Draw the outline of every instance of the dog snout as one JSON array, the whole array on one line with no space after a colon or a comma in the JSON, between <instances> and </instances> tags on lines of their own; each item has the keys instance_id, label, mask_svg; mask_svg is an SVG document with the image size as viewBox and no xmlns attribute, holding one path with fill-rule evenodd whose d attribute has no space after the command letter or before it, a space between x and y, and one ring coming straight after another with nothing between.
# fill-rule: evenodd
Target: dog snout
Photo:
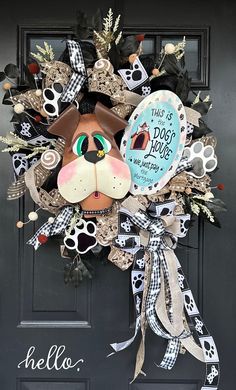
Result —
<instances>
[{"instance_id":1,"label":"dog snout","mask_svg":"<svg viewBox=\"0 0 236 390\"><path fill-rule=\"evenodd\" d=\"M103 151L97 150L95 151L90 151L85 153L84 156L85 160L86 160L91 163L95 164L100 161L105 157L105 153Z\"/></svg>"}]
</instances>

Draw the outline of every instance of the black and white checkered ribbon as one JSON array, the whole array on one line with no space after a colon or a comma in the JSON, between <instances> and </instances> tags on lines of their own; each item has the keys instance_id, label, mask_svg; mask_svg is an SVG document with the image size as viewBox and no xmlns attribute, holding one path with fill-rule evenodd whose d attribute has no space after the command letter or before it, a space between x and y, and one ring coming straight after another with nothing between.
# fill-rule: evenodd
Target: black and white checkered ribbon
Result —
<instances>
[{"instance_id":1,"label":"black and white checkered ribbon","mask_svg":"<svg viewBox=\"0 0 236 390\"><path fill-rule=\"evenodd\" d=\"M171 233L166 229L162 220L159 214L154 220L146 213L140 210L131 218L132 222L141 229L148 231L150 233L149 242L146 248L152 255L152 270L146 306L146 316L150 327L154 333L168 340L167 348L163 359L159 366L165 369L171 369L175 364L180 348L180 339L188 337L190 334L185 331L178 337L174 337L168 332L164 330L160 322L156 313L155 306L157 298L160 292L161 282L161 270L162 268L166 283L168 288L168 280L169 276L165 260L164 250L175 249L177 242L177 237ZM171 214L173 208L169 206L169 211L164 215L168 218ZM150 207L152 215L155 215L154 206L154 204ZM161 214L160 205L156 212ZM170 320L172 320L171 315L171 310L169 313ZM163 209L166 207L163 203Z\"/></svg>"},{"instance_id":2,"label":"black and white checkered ribbon","mask_svg":"<svg viewBox=\"0 0 236 390\"><path fill-rule=\"evenodd\" d=\"M142 280L144 273L136 271L137 265L137 258L141 248L144 254L144 248L140 246L137 233L130 226L137 227L150 233L148 245L145 249L149 251L152 255L152 269L151 280L147 297L146 314L149 325L154 332L158 335L169 340L166 352L162 361L159 366L166 369L171 369L174 365L179 352L180 344L179 339L166 332L159 321L155 309L155 304L160 291L161 282L160 273L163 266L163 272L166 277L168 276L163 249L175 248L177 242L177 238L165 228L164 224L161 218L157 218L153 219L152 216L156 216L156 213L161 213L163 209L168 210L167 216L172 215L176 203L172 201L164 205L157 205L152 203L149 208L150 216L141 210L132 215L123 209L120 210L118 231L119 233L115 245L127 252L134 252L134 248L139 249L135 256L134 264L131 274L131 281L133 290L134 302L137 298L135 288L135 282L140 283L143 292ZM134 336L130 339L124 342L111 344L112 348L117 352L127 348L134 340L140 328L140 315L136 313L136 323ZM120 213L127 219L125 223L129 229L129 233L123 234L121 228L124 224L121 220ZM186 331L178 337L183 338L188 337L188 333ZM168 277L166 283L168 287ZM171 318L171 309L169 314Z\"/></svg>"},{"instance_id":3,"label":"black and white checkered ribbon","mask_svg":"<svg viewBox=\"0 0 236 390\"><path fill-rule=\"evenodd\" d=\"M46 222L40 227L34 235L27 243L28 244L33 245L35 250L37 250L41 244L38 239L39 235L44 235L47 237L56 235L61 234L64 232L70 221L72 217L73 213L73 207L71 206L64 206L59 213L55 218L53 223Z\"/></svg>"},{"instance_id":4,"label":"black and white checkered ribbon","mask_svg":"<svg viewBox=\"0 0 236 390\"><path fill-rule=\"evenodd\" d=\"M179 174L184 171L189 170L192 168L192 163L190 163L186 157L182 157L176 170L173 175L173 177Z\"/></svg>"},{"instance_id":5,"label":"black and white checkered ribbon","mask_svg":"<svg viewBox=\"0 0 236 390\"><path fill-rule=\"evenodd\" d=\"M67 40L67 44L69 52L70 62L73 72L69 82L65 88L61 96L61 102L67 102L72 103L81 89L85 81L86 81L87 75L81 48L79 43L73 40Z\"/></svg>"}]
</instances>

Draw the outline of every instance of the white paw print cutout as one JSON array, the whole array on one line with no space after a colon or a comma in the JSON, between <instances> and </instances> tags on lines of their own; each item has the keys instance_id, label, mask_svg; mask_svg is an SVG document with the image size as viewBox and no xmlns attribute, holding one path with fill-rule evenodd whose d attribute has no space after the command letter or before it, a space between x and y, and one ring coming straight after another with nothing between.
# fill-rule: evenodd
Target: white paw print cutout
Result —
<instances>
[{"instance_id":1,"label":"white paw print cutout","mask_svg":"<svg viewBox=\"0 0 236 390\"><path fill-rule=\"evenodd\" d=\"M131 226L133 226L132 222L127 218L126 217L126 221L121 223L121 227L126 231L124 232L130 232L131 230Z\"/></svg>"},{"instance_id":2,"label":"white paw print cutout","mask_svg":"<svg viewBox=\"0 0 236 390\"><path fill-rule=\"evenodd\" d=\"M116 238L115 241L116 244L121 247L124 247L126 243L126 239L122 238Z\"/></svg>"},{"instance_id":3,"label":"white paw print cutout","mask_svg":"<svg viewBox=\"0 0 236 390\"><path fill-rule=\"evenodd\" d=\"M189 162L191 162L192 166L192 170L187 173L197 178L201 178L204 177L207 172L211 172L216 168L217 164L217 159L215 155L214 148L210 145L204 146L204 144L200 141L198 141L193 143L190 147L187 147L184 149L183 156L187 158Z\"/></svg>"},{"instance_id":4,"label":"white paw print cutout","mask_svg":"<svg viewBox=\"0 0 236 390\"><path fill-rule=\"evenodd\" d=\"M24 122L22 123L21 124L21 128L20 133L23 137L27 137L28 138L32 136L31 132L29 131L31 127L30 123Z\"/></svg>"},{"instance_id":5,"label":"white paw print cutout","mask_svg":"<svg viewBox=\"0 0 236 390\"><path fill-rule=\"evenodd\" d=\"M198 333L203 334L203 326L204 326L203 322L196 317L194 318L195 322L195 328Z\"/></svg>"},{"instance_id":6,"label":"white paw print cutout","mask_svg":"<svg viewBox=\"0 0 236 390\"><path fill-rule=\"evenodd\" d=\"M140 313L140 309L141 299L137 294L136 296L136 304L135 305L136 307L136 311L139 315Z\"/></svg>"},{"instance_id":7,"label":"white paw print cutout","mask_svg":"<svg viewBox=\"0 0 236 390\"><path fill-rule=\"evenodd\" d=\"M206 363L207 362L218 362L219 360L219 358L216 346L212 337L210 336L208 337L201 337L199 338L204 354Z\"/></svg>"},{"instance_id":8,"label":"white paw print cutout","mask_svg":"<svg viewBox=\"0 0 236 390\"><path fill-rule=\"evenodd\" d=\"M176 220L178 220L180 224L180 228L178 233L177 236L181 238L185 237L188 231L190 224L190 215L188 214L183 214L185 215L180 215L176 216Z\"/></svg>"},{"instance_id":9,"label":"white paw print cutout","mask_svg":"<svg viewBox=\"0 0 236 390\"><path fill-rule=\"evenodd\" d=\"M210 385L212 384L215 378L219 375L219 371L217 369L215 365L212 365L211 367L211 371L207 376L207 380Z\"/></svg>"},{"instance_id":10,"label":"white paw print cutout","mask_svg":"<svg viewBox=\"0 0 236 390\"><path fill-rule=\"evenodd\" d=\"M29 167L29 163L27 159L26 158L26 154L24 153L14 153L12 156L12 162L14 170L17 176L19 176L26 172L27 171Z\"/></svg>"},{"instance_id":11,"label":"white paw print cutout","mask_svg":"<svg viewBox=\"0 0 236 390\"><path fill-rule=\"evenodd\" d=\"M145 261L143 256L142 258L137 259L136 262L139 268L139 269L143 269L145 265Z\"/></svg>"},{"instance_id":12,"label":"white paw print cutout","mask_svg":"<svg viewBox=\"0 0 236 390\"><path fill-rule=\"evenodd\" d=\"M149 86L142 86L142 96L148 96L151 92L151 87Z\"/></svg>"},{"instance_id":13,"label":"white paw print cutout","mask_svg":"<svg viewBox=\"0 0 236 390\"><path fill-rule=\"evenodd\" d=\"M96 234L96 225L94 222L81 219L75 226L71 231L70 233L65 235L64 242L65 246L70 250L75 250L80 254L84 254L97 245Z\"/></svg>"},{"instance_id":14,"label":"white paw print cutout","mask_svg":"<svg viewBox=\"0 0 236 390\"><path fill-rule=\"evenodd\" d=\"M133 270L132 273L132 284L133 294L135 294L139 292L143 291L144 285L144 271L137 271Z\"/></svg>"},{"instance_id":15,"label":"white paw print cutout","mask_svg":"<svg viewBox=\"0 0 236 390\"><path fill-rule=\"evenodd\" d=\"M59 114L59 106L58 102L62 94L63 90L63 86L60 83L54 82L51 88L45 88L43 91L43 95L44 101L43 108L46 113L49 117L57 117Z\"/></svg>"},{"instance_id":16,"label":"white paw print cutout","mask_svg":"<svg viewBox=\"0 0 236 390\"><path fill-rule=\"evenodd\" d=\"M189 316L194 315L200 314L199 313L199 312L195 302L191 291L189 290L188 290L184 292L184 304L187 312Z\"/></svg>"},{"instance_id":17,"label":"white paw print cutout","mask_svg":"<svg viewBox=\"0 0 236 390\"><path fill-rule=\"evenodd\" d=\"M184 280L184 276L182 274L178 273L178 282L181 289L184 289L184 282L183 284Z\"/></svg>"}]
</instances>

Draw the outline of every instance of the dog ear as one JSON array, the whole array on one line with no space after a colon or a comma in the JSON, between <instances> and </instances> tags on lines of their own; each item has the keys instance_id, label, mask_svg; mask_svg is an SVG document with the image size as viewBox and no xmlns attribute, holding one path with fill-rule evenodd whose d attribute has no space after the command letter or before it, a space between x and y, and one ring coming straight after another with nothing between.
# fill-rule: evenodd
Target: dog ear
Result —
<instances>
[{"instance_id":1,"label":"dog ear","mask_svg":"<svg viewBox=\"0 0 236 390\"><path fill-rule=\"evenodd\" d=\"M124 119L120 117L112 111L99 102L97 102L95 108L95 114L98 121L100 125L104 130L104 131L113 136L119 131L124 129L128 124L128 122Z\"/></svg>"},{"instance_id":2,"label":"dog ear","mask_svg":"<svg viewBox=\"0 0 236 390\"><path fill-rule=\"evenodd\" d=\"M79 123L80 118L80 114L74 104L71 104L70 106L66 108L63 112L52 124L48 129L48 132L54 135L60 136L61 137L66 141L66 145L70 145L73 135Z\"/></svg>"}]
</instances>

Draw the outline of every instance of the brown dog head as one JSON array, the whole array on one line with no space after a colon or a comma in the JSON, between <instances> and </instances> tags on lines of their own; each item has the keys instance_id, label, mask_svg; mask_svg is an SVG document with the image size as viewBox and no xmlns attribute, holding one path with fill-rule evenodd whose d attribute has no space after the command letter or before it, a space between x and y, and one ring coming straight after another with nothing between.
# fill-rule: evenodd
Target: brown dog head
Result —
<instances>
[{"instance_id":1,"label":"brown dog head","mask_svg":"<svg viewBox=\"0 0 236 390\"><path fill-rule=\"evenodd\" d=\"M70 105L49 128L48 131L53 134L64 138L66 142L62 165L62 167L58 175L58 188L61 195L70 203L80 203L82 210L90 211L99 211L108 208L112 205L113 199L120 199L124 197L129 190L131 182L131 175L128 165L124 162L114 139L114 135L119 131L125 128L127 124L125 120L119 117L103 105L97 102L93 113L90 113L81 115L74 105Z\"/></svg>"}]
</instances>

